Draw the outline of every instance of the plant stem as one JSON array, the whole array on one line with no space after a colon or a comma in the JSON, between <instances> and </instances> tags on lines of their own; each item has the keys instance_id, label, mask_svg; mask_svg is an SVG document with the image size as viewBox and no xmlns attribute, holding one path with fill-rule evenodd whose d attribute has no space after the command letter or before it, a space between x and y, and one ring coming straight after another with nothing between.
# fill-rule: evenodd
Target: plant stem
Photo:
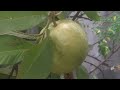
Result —
<instances>
[{"instance_id":1,"label":"plant stem","mask_svg":"<svg viewBox=\"0 0 120 90\"><path fill-rule=\"evenodd\" d=\"M85 61L84 62L94 66L94 68L95 66L97 70L98 68L101 72L104 79L104 74L102 70L97 66L89 62ZM91 75L91 72L90 73Z\"/></svg>"},{"instance_id":2,"label":"plant stem","mask_svg":"<svg viewBox=\"0 0 120 90\"><path fill-rule=\"evenodd\" d=\"M56 16L60 15L60 14L64 11L59 11L59 12L54 15Z\"/></svg>"},{"instance_id":3,"label":"plant stem","mask_svg":"<svg viewBox=\"0 0 120 90\"><path fill-rule=\"evenodd\" d=\"M110 56L106 58L102 63L97 66L98 67L99 67L111 58L120 48L120 46L118 46L118 48L113 52L109 55ZM94 72L97 68L95 68L95 69L90 72L90 73Z\"/></svg>"},{"instance_id":4,"label":"plant stem","mask_svg":"<svg viewBox=\"0 0 120 90\"><path fill-rule=\"evenodd\" d=\"M55 28L57 25L56 21L55 20L55 11L51 11L51 13L50 14L52 15L50 15L52 20L52 21L54 25Z\"/></svg>"},{"instance_id":5,"label":"plant stem","mask_svg":"<svg viewBox=\"0 0 120 90\"><path fill-rule=\"evenodd\" d=\"M88 54L87 56L88 56L100 62L102 61L97 58Z\"/></svg>"},{"instance_id":6,"label":"plant stem","mask_svg":"<svg viewBox=\"0 0 120 90\"><path fill-rule=\"evenodd\" d=\"M42 39L41 38L40 36L37 40L38 43L40 43L42 42L40 41L44 39L46 30L48 29L49 25L51 22L51 14L50 13L52 12L49 12L48 16L48 20L46 25L41 31L39 34L41 36L42 34ZM40 39L41 39L41 40L40 40Z\"/></svg>"},{"instance_id":7,"label":"plant stem","mask_svg":"<svg viewBox=\"0 0 120 90\"><path fill-rule=\"evenodd\" d=\"M80 15L78 14L82 11L77 11L77 12L74 16L72 20L74 20L72 21L76 20L76 18Z\"/></svg>"}]
</instances>

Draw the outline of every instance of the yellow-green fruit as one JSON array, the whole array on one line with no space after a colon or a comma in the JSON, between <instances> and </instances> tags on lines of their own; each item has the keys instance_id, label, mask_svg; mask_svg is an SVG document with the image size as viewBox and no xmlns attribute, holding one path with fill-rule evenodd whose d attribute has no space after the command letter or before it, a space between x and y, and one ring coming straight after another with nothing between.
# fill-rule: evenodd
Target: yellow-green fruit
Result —
<instances>
[{"instance_id":1,"label":"yellow-green fruit","mask_svg":"<svg viewBox=\"0 0 120 90\"><path fill-rule=\"evenodd\" d=\"M80 25L75 22L71 20L61 20L57 22L57 26L55 27L54 28L51 24L50 27L50 37L53 42L54 48L54 52L53 63L52 72L58 74L68 73L71 72L81 64L85 58L87 54L88 50L88 44L86 35L84 31L81 27Z\"/></svg>"}]
</instances>

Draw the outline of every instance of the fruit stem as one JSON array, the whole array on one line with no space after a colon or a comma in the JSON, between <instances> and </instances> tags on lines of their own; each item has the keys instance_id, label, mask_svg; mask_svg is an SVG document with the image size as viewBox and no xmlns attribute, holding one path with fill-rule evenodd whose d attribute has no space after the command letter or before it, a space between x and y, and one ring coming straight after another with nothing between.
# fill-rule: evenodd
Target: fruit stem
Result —
<instances>
[{"instance_id":1,"label":"fruit stem","mask_svg":"<svg viewBox=\"0 0 120 90\"><path fill-rule=\"evenodd\" d=\"M60 14L64 11L60 11L57 13L55 13L55 16L61 15Z\"/></svg>"},{"instance_id":2,"label":"fruit stem","mask_svg":"<svg viewBox=\"0 0 120 90\"><path fill-rule=\"evenodd\" d=\"M55 28L57 25L56 21L55 20L55 15L56 17L55 13L56 15L55 11L51 11L50 15L51 13L51 18Z\"/></svg>"}]
</instances>

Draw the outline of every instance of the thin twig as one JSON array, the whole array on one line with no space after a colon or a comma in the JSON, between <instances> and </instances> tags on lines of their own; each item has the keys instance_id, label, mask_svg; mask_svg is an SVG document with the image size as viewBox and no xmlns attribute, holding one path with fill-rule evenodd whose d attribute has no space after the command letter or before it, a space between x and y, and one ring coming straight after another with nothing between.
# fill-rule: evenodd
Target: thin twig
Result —
<instances>
[{"instance_id":1,"label":"thin twig","mask_svg":"<svg viewBox=\"0 0 120 90\"><path fill-rule=\"evenodd\" d=\"M96 68L89 72L90 74L100 67L105 61L106 63L106 60L104 61L96 67Z\"/></svg>"},{"instance_id":2,"label":"thin twig","mask_svg":"<svg viewBox=\"0 0 120 90\"><path fill-rule=\"evenodd\" d=\"M104 78L104 74L102 70L100 68L93 64L89 62L85 61L84 62L94 66L95 67L102 73L103 78ZM91 74L91 72L88 73Z\"/></svg>"},{"instance_id":3,"label":"thin twig","mask_svg":"<svg viewBox=\"0 0 120 90\"><path fill-rule=\"evenodd\" d=\"M120 46L109 55L108 59L112 57L111 56L117 52L120 48Z\"/></svg>"},{"instance_id":4,"label":"thin twig","mask_svg":"<svg viewBox=\"0 0 120 90\"><path fill-rule=\"evenodd\" d=\"M120 48L120 45L114 52L110 54L111 55L100 64L96 67L99 67L105 63L107 61L108 61L109 58L111 58L111 56L115 54ZM90 73L94 72L97 68L95 68L95 69L90 72Z\"/></svg>"},{"instance_id":5,"label":"thin twig","mask_svg":"<svg viewBox=\"0 0 120 90\"><path fill-rule=\"evenodd\" d=\"M57 25L56 21L55 20L55 11L51 11L50 15L53 23L54 25L55 28Z\"/></svg>"},{"instance_id":6,"label":"thin twig","mask_svg":"<svg viewBox=\"0 0 120 90\"><path fill-rule=\"evenodd\" d=\"M101 60L93 56L89 55L86 56L88 56L95 59L96 60L100 62L101 62Z\"/></svg>"},{"instance_id":7,"label":"thin twig","mask_svg":"<svg viewBox=\"0 0 120 90\"><path fill-rule=\"evenodd\" d=\"M114 53L115 43L114 39L113 41L112 46L112 53Z\"/></svg>"},{"instance_id":8,"label":"thin twig","mask_svg":"<svg viewBox=\"0 0 120 90\"><path fill-rule=\"evenodd\" d=\"M92 46L96 45L96 44L101 42L104 38L98 41L91 45L94 45Z\"/></svg>"},{"instance_id":9,"label":"thin twig","mask_svg":"<svg viewBox=\"0 0 120 90\"><path fill-rule=\"evenodd\" d=\"M78 18L82 18L90 21L93 21L89 18L78 16Z\"/></svg>"},{"instance_id":10,"label":"thin twig","mask_svg":"<svg viewBox=\"0 0 120 90\"><path fill-rule=\"evenodd\" d=\"M60 14L64 11L60 11L57 13L55 13L55 16L61 15Z\"/></svg>"},{"instance_id":11,"label":"thin twig","mask_svg":"<svg viewBox=\"0 0 120 90\"><path fill-rule=\"evenodd\" d=\"M78 12L74 15L72 20L74 21L78 16L81 11L76 11Z\"/></svg>"},{"instance_id":12,"label":"thin twig","mask_svg":"<svg viewBox=\"0 0 120 90\"><path fill-rule=\"evenodd\" d=\"M107 17L108 16L114 12L113 10L111 13L107 14L107 16L105 15L103 16Z\"/></svg>"},{"instance_id":13,"label":"thin twig","mask_svg":"<svg viewBox=\"0 0 120 90\"><path fill-rule=\"evenodd\" d=\"M101 62L103 61L101 60L96 57L89 55L88 56L92 58L93 58L93 59L98 61ZM110 67L108 64L104 63L102 64L105 66Z\"/></svg>"},{"instance_id":14,"label":"thin twig","mask_svg":"<svg viewBox=\"0 0 120 90\"><path fill-rule=\"evenodd\" d=\"M93 21L89 18L83 17L84 14L80 14L82 15L76 16L76 18L81 18L91 21ZM71 16L69 17L73 17L75 16Z\"/></svg>"}]
</instances>

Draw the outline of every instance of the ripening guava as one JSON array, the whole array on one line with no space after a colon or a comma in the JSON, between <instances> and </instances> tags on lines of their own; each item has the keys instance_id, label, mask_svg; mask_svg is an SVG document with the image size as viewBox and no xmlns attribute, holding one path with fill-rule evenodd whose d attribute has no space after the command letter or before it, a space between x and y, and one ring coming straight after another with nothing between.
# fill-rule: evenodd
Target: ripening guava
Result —
<instances>
[{"instance_id":1,"label":"ripening guava","mask_svg":"<svg viewBox=\"0 0 120 90\"><path fill-rule=\"evenodd\" d=\"M84 61L88 51L88 46L87 37L83 29L80 25L75 22L71 20L59 20L61 21L57 21L57 26L55 27L54 28L53 24L50 24L49 28L50 32L50 39L51 39L53 43L54 51L53 62L52 73L58 74L62 74L71 72L76 68Z\"/></svg>"}]
</instances>

